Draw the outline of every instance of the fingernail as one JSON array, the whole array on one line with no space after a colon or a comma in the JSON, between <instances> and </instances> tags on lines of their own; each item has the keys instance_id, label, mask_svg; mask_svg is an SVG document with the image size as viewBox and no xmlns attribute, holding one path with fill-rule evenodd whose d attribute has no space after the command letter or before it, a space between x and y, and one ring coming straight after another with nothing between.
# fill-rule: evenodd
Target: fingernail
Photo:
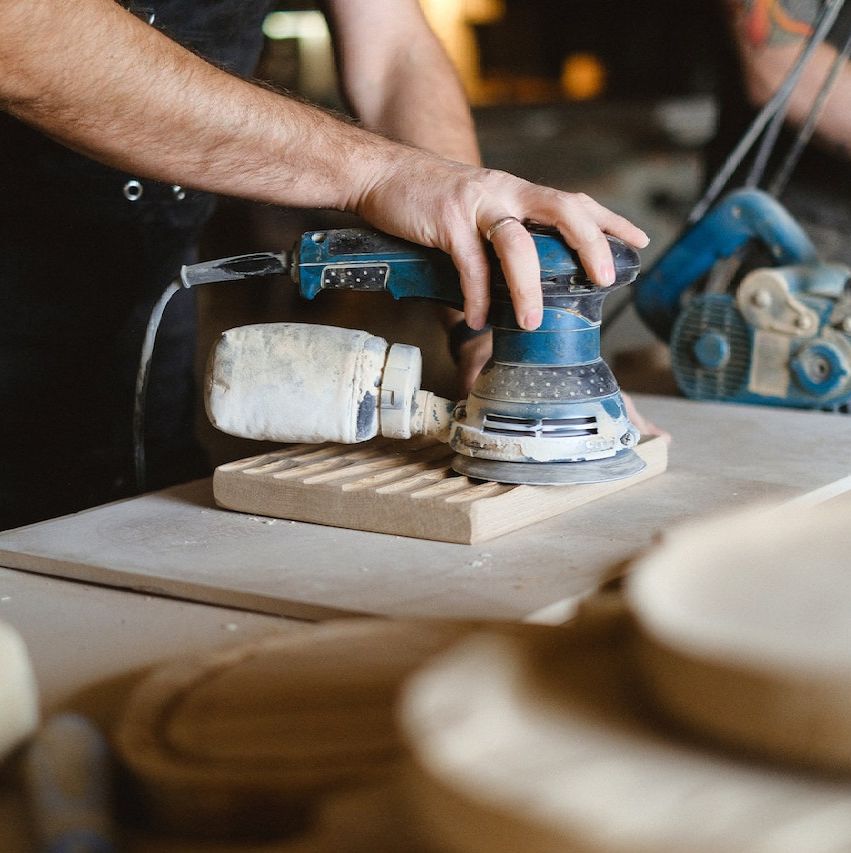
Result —
<instances>
[{"instance_id":1,"label":"fingernail","mask_svg":"<svg viewBox=\"0 0 851 853\"><path fill-rule=\"evenodd\" d=\"M615 272L613 262L608 262L601 268L600 282L604 285L612 285L615 281Z\"/></svg>"},{"instance_id":2,"label":"fingernail","mask_svg":"<svg viewBox=\"0 0 851 853\"><path fill-rule=\"evenodd\" d=\"M649 245L650 239L646 232L641 231L642 236L644 241L640 244L639 248L643 248Z\"/></svg>"},{"instance_id":3,"label":"fingernail","mask_svg":"<svg viewBox=\"0 0 851 853\"><path fill-rule=\"evenodd\" d=\"M542 319L542 309L534 309L526 313L522 326L525 330L532 330L536 329L541 325Z\"/></svg>"},{"instance_id":4,"label":"fingernail","mask_svg":"<svg viewBox=\"0 0 851 853\"><path fill-rule=\"evenodd\" d=\"M485 322L484 318L469 316L471 317L465 317L465 321L468 327L473 330L477 331L483 328Z\"/></svg>"}]
</instances>

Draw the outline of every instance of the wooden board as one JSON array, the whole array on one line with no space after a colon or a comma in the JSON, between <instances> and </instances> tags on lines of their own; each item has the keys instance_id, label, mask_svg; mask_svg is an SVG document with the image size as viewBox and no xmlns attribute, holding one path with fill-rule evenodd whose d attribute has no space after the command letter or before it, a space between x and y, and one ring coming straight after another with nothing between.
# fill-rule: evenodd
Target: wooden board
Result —
<instances>
[{"instance_id":1,"label":"wooden board","mask_svg":"<svg viewBox=\"0 0 851 853\"><path fill-rule=\"evenodd\" d=\"M366 620L333 621L298 632L272 636L215 653L179 659L152 672L135 689L113 734L118 756L133 781L133 808L148 826L207 836L276 835L311 824L318 801L332 791L399 780L402 750L394 720L395 700L405 678L432 656L448 647L475 627L467 623Z\"/></svg>"},{"instance_id":2,"label":"wooden board","mask_svg":"<svg viewBox=\"0 0 851 853\"><path fill-rule=\"evenodd\" d=\"M851 552L851 501L847 498L807 509L795 504L776 509L752 511L696 524L675 532L636 565L627 582L627 595L637 623L636 656L649 696L664 714L703 735L772 758L851 774L851 574L848 569Z\"/></svg>"},{"instance_id":3,"label":"wooden board","mask_svg":"<svg viewBox=\"0 0 851 853\"><path fill-rule=\"evenodd\" d=\"M554 618L547 605L589 591L618 563L650 545L667 528L723 510L741 509L757 500L786 501L822 489L851 473L851 460L836 454L847 440L849 421L845 416L637 396L639 410L673 434L667 473L551 519L474 547L254 516L215 508L209 479L0 534L0 566L273 614L316 619L355 613L411 617L522 619Z\"/></svg>"},{"instance_id":4,"label":"wooden board","mask_svg":"<svg viewBox=\"0 0 851 853\"><path fill-rule=\"evenodd\" d=\"M450 467L454 452L446 444L382 441L365 446L327 445L298 445L218 467L215 472L213 486L216 503L222 507L253 514L432 540L468 544L485 541L605 497L664 472L667 466L667 443L658 437L641 442L636 451L647 464L643 471L632 477L600 484L557 486L510 485L472 480L456 473Z\"/></svg>"},{"instance_id":5,"label":"wooden board","mask_svg":"<svg viewBox=\"0 0 851 853\"><path fill-rule=\"evenodd\" d=\"M412 778L423 833L439 849L462 853L601 853L647 853L666 850L681 853L798 853L837 853L851 848L851 781L780 769L720 750L710 750L646 717L632 683L632 663L624 652L629 637L617 612L585 619L548 637L473 635L436 659L413 678L403 697L400 718L415 766Z\"/></svg>"}]
</instances>

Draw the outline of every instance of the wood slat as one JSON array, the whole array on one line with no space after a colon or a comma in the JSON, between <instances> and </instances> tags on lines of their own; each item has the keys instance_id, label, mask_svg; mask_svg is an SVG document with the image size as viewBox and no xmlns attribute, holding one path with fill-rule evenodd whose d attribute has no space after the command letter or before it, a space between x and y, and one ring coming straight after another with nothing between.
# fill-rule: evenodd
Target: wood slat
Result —
<instances>
[{"instance_id":1,"label":"wood slat","mask_svg":"<svg viewBox=\"0 0 851 853\"><path fill-rule=\"evenodd\" d=\"M667 446L660 438L652 438L640 444L637 451L648 465L644 471L631 479L601 484L570 486L514 486L473 480L451 471L452 451L444 445L380 441L356 448L313 447L304 445L218 467L214 477L214 495L219 506L247 513L432 540L469 544L486 540L548 518L623 489L663 472L667 466Z\"/></svg>"}]
</instances>

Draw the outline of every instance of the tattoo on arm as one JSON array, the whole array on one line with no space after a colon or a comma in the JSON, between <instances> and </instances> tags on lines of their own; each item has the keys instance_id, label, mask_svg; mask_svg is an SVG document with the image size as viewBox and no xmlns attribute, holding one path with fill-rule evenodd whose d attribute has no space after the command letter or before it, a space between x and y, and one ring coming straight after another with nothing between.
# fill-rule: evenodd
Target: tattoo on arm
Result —
<instances>
[{"instance_id":1,"label":"tattoo on arm","mask_svg":"<svg viewBox=\"0 0 851 853\"><path fill-rule=\"evenodd\" d=\"M822 0L736 0L733 4L740 12L744 35L749 45L754 47L775 46L793 43L807 37L811 32L811 25L818 13Z\"/></svg>"}]
</instances>

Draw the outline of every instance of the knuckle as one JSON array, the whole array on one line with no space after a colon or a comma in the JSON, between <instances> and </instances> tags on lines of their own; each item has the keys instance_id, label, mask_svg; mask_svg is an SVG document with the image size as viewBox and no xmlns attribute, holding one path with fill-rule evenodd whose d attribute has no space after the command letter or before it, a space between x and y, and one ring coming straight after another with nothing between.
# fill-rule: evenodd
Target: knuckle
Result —
<instances>
[{"instance_id":1,"label":"knuckle","mask_svg":"<svg viewBox=\"0 0 851 853\"><path fill-rule=\"evenodd\" d=\"M540 292L540 284L534 279L529 279L525 278L515 278L508 281L509 290L516 301L526 303L534 299L536 294Z\"/></svg>"},{"instance_id":2,"label":"knuckle","mask_svg":"<svg viewBox=\"0 0 851 853\"><path fill-rule=\"evenodd\" d=\"M512 198L518 195L527 182L522 179L507 172L499 170L488 170L484 175L480 185L483 195L500 196L504 199L508 198Z\"/></svg>"},{"instance_id":3,"label":"knuckle","mask_svg":"<svg viewBox=\"0 0 851 853\"><path fill-rule=\"evenodd\" d=\"M597 243L598 239L602 237L602 233L596 225L596 224L586 219L580 219L572 222L565 230L569 231L577 248L584 247L591 247Z\"/></svg>"},{"instance_id":4,"label":"knuckle","mask_svg":"<svg viewBox=\"0 0 851 853\"><path fill-rule=\"evenodd\" d=\"M468 278L477 281L482 279L487 271L487 261L477 253L461 251L452 253L453 260L458 270Z\"/></svg>"},{"instance_id":5,"label":"knuckle","mask_svg":"<svg viewBox=\"0 0 851 853\"><path fill-rule=\"evenodd\" d=\"M518 180L517 178L504 170L496 169L490 169L485 171L485 179L490 182L496 183L511 182Z\"/></svg>"}]
</instances>

